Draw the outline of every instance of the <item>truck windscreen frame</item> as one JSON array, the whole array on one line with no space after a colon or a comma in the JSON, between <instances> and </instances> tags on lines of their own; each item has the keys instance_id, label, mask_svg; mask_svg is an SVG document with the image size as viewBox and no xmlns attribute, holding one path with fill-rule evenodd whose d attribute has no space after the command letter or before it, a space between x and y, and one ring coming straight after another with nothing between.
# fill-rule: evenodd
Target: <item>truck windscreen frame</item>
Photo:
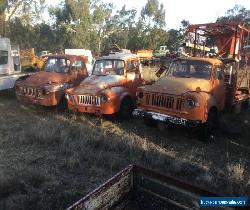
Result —
<instances>
[{"instance_id":1,"label":"truck windscreen frame","mask_svg":"<svg viewBox=\"0 0 250 210\"><path fill-rule=\"evenodd\" d=\"M48 58L46 62L44 67L44 71L49 72L63 73L67 73L69 71L71 64L70 60L69 60L65 58Z\"/></svg>"},{"instance_id":2,"label":"truck windscreen frame","mask_svg":"<svg viewBox=\"0 0 250 210\"><path fill-rule=\"evenodd\" d=\"M123 60L117 59L103 59L101 60L97 60L95 63L92 74L95 75L99 76L108 75L124 75L125 63Z\"/></svg>"},{"instance_id":3,"label":"truck windscreen frame","mask_svg":"<svg viewBox=\"0 0 250 210\"><path fill-rule=\"evenodd\" d=\"M172 62L169 68L168 72L166 76L170 76L184 78L193 78L204 79L209 80L211 76L213 65L208 62L204 61L192 60L176 60Z\"/></svg>"}]
</instances>

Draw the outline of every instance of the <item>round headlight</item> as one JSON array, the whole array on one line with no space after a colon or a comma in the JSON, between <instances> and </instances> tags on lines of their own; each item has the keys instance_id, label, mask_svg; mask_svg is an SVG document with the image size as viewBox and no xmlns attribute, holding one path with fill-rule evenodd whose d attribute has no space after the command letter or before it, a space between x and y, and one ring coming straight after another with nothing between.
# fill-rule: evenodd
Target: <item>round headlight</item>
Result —
<instances>
[{"instance_id":1,"label":"round headlight","mask_svg":"<svg viewBox=\"0 0 250 210\"><path fill-rule=\"evenodd\" d=\"M101 96L101 101L103 102L107 102L109 99L109 97L105 95Z\"/></svg>"},{"instance_id":2,"label":"round headlight","mask_svg":"<svg viewBox=\"0 0 250 210\"><path fill-rule=\"evenodd\" d=\"M186 100L186 106L189 108L194 108L195 106L195 101L194 100L189 98L189 99Z\"/></svg>"},{"instance_id":3,"label":"round headlight","mask_svg":"<svg viewBox=\"0 0 250 210\"><path fill-rule=\"evenodd\" d=\"M139 92L138 94L138 98L142 99L143 97L143 92Z\"/></svg>"}]
</instances>

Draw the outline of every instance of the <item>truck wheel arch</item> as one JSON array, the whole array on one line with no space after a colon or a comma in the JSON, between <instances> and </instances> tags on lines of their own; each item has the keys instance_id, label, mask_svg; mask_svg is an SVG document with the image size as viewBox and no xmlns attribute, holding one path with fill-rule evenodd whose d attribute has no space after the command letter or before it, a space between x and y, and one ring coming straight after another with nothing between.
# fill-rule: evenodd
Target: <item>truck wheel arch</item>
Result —
<instances>
[{"instance_id":1,"label":"truck wheel arch","mask_svg":"<svg viewBox=\"0 0 250 210\"><path fill-rule=\"evenodd\" d=\"M124 100L130 100L133 106L135 106L135 104L130 94L126 92L122 93L120 96L120 101L119 108L120 110L121 105Z\"/></svg>"},{"instance_id":2,"label":"truck wheel arch","mask_svg":"<svg viewBox=\"0 0 250 210\"><path fill-rule=\"evenodd\" d=\"M205 117L207 120L208 113L212 110L216 111L217 115L218 113L218 108L214 98L213 97L213 96L208 93L204 93L206 92L202 93L203 100L205 101L204 105L205 111L206 109L205 113Z\"/></svg>"},{"instance_id":3,"label":"truck wheel arch","mask_svg":"<svg viewBox=\"0 0 250 210\"><path fill-rule=\"evenodd\" d=\"M132 111L134 107L133 101L130 95L129 94L125 95L122 99L121 97L120 104L118 114L119 118L122 119L127 119L131 117L132 115Z\"/></svg>"}]
</instances>

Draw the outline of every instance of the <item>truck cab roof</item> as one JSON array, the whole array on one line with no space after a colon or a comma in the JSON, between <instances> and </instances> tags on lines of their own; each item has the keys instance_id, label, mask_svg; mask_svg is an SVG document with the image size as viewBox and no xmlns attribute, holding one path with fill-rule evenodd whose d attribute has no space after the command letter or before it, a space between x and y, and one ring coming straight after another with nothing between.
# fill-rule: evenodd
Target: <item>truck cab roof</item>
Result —
<instances>
[{"instance_id":1,"label":"truck cab roof","mask_svg":"<svg viewBox=\"0 0 250 210\"><path fill-rule=\"evenodd\" d=\"M202 61L207 62L213 65L219 64L220 66L222 63L222 61L216 58L212 58L198 57L188 57L184 58L178 58L175 60L187 60Z\"/></svg>"},{"instance_id":2,"label":"truck cab roof","mask_svg":"<svg viewBox=\"0 0 250 210\"><path fill-rule=\"evenodd\" d=\"M109 59L113 59L124 60L124 61L128 59L138 58L139 60L139 58L136 54L128 53L129 54L125 53L114 53L116 54L111 54L107 56L103 56L98 58L97 60Z\"/></svg>"}]
</instances>

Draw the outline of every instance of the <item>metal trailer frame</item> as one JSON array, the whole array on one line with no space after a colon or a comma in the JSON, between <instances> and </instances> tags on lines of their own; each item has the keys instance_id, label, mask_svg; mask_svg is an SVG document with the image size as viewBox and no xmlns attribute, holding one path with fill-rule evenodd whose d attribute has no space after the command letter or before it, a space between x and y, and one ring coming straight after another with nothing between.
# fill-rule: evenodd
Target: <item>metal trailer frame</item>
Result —
<instances>
[{"instance_id":1,"label":"metal trailer frame","mask_svg":"<svg viewBox=\"0 0 250 210\"><path fill-rule=\"evenodd\" d=\"M156 210L166 209L166 204L169 209L181 210L184 209L201 209L199 202L199 197L204 196L215 197L219 196L214 193L204 190L199 187L192 185L173 177L163 175L153 171L137 165L130 165L118 173L96 189L91 192L71 206L66 209L69 210L94 210L109 209L120 210L125 208L131 198L134 199L142 205L142 209L158 209ZM238 209L234 208L216 207L216 209ZM215 208L206 207L207 210ZM147 204L152 206L148 208ZM151 201L154 201L152 205Z\"/></svg>"},{"instance_id":2,"label":"metal trailer frame","mask_svg":"<svg viewBox=\"0 0 250 210\"><path fill-rule=\"evenodd\" d=\"M244 46L249 46L250 42L250 29L245 26L244 22L230 22L226 23L216 23L200 24L196 24L188 26L186 34L189 40L193 45L192 56L197 56L197 50L196 46L200 45L199 41L203 36L203 44L206 45L212 38L214 42L221 41L217 55L218 58L222 60L226 64L235 63L235 70L233 74L234 78L235 78L233 84L228 83L231 84L229 88L232 92L231 95L232 105L245 100L249 99L250 95L250 74L248 69L249 63L249 52L244 51ZM242 88L243 79L247 79L246 87ZM240 62L244 64L243 69L240 69ZM205 52L202 53L201 56L205 56ZM242 94L237 93L242 91Z\"/></svg>"}]
</instances>

